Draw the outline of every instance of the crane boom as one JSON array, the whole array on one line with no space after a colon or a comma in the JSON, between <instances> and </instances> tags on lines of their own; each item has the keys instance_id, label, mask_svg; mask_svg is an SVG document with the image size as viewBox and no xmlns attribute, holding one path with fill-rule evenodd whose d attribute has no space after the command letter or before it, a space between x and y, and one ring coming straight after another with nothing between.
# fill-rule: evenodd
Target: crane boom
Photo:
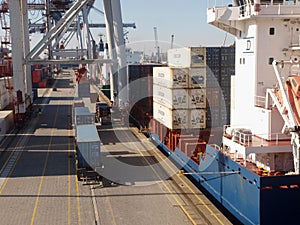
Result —
<instances>
[{"instance_id":1,"label":"crane boom","mask_svg":"<svg viewBox=\"0 0 300 225\"><path fill-rule=\"evenodd\" d=\"M294 161L294 168L296 174L300 174L300 121L299 117L300 107L299 95L300 85L300 77L295 75L289 76L289 78L286 82L285 86L277 67L279 65L283 66L285 64L295 65L299 64L298 62L288 61L279 61L273 60L273 67L278 81L280 94L278 96L280 99L280 101L274 100L275 104L277 102L278 105L283 105L278 107L280 113L285 122L283 130L288 130L291 135L291 143Z\"/></svg>"}]
</instances>

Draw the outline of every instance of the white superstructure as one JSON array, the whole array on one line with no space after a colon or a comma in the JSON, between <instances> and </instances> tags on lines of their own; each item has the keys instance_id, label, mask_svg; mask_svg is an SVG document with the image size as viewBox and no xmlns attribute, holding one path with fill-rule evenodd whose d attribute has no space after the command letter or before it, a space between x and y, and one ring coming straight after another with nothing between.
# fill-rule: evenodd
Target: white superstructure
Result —
<instances>
[{"instance_id":1,"label":"white superstructure","mask_svg":"<svg viewBox=\"0 0 300 225\"><path fill-rule=\"evenodd\" d=\"M208 10L208 22L217 27L228 32L236 37L236 72L234 80L235 84L232 102L231 115L231 128L244 128L251 132L255 138L261 138L257 145L253 143L252 138L247 142L241 143L236 139L224 138L223 143L229 147L231 153L236 154L236 157L241 157L255 163L269 170L290 170L295 168L297 164L291 163L291 146L289 142L284 146L280 140L284 140L291 139L290 134L285 133L288 124L284 121L285 107L277 108L275 102L279 102L278 97L274 94L279 86L272 63L274 60L279 61L291 61L298 62L300 58L300 4L298 0L294 1L276 0L251 0L236 0L234 6L219 7L217 6L213 7ZM294 75L297 67L292 68L291 64L284 64L283 68L279 68L281 78L283 83L287 80L289 76ZM297 160L294 152L294 162ZM243 136L243 134L235 135L236 136ZM241 138L243 141L248 139ZM271 145L272 140L275 144Z\"/></svg>"}]
</instances>

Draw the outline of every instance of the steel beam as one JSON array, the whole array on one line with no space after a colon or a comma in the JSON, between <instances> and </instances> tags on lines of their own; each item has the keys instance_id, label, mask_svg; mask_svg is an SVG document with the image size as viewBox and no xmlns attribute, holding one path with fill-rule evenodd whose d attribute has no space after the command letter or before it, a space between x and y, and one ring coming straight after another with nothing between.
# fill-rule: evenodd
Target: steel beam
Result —
<instances>
[{"instance_id":1,"label":"steel beam","mask_svg":"<svg viewBox=\"0 0 300 225\"><path fill-rule=\"evenodd\" d=\"M78 0L72 6L63 16L57 23L44 37L32 50L26 57L26 63L31 58L35 58L40 55L41 52L53 41L56 36L62 32L66 32L68 28L71 24L76 15L78 15L78 14L83 7L90 1L88 0Z\"/></svg>"}]
</instances>

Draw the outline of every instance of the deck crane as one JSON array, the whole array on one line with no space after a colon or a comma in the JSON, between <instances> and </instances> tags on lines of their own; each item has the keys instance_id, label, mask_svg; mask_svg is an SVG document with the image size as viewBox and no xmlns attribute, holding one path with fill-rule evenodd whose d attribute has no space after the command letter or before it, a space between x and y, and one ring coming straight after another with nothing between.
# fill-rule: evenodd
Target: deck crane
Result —
<instances>
[{"instance_id":1,"label":"deck crane","mask_svg":"<svg viewBox=\"0 0 300 225\"><path fill-rule=\"evenodd\" d=\"M161 62L160 53L160 49L158 44L158 40L157 27L154 27L154 31L155 43L155 47L157 51L157 63L160 63Z\"/></svg>"},{"instance_id":2,"label":"deck crane","mask_svg":"<svg viewBox=\"0 0 300 225\"><path fill-rule=\"evenodd\" d=\"M272 99L284 121L284 126L282 130L283 133L289 133L291 136L291 142L292 150L294 161L294 169L296 174L300 174L300 165L299 167L300 159L300 97L300 81L299 70L300 64L291 60L289 61L279 61L273 60L273 67L278 81L279 87L271 91L269 89L267 92ZM281 75L277 67L285 68L284 67L288 66L289 64L292 72L294 68L298 68L297 74L292 73L288 76L287 80L283 80Z\"/></svg>"}]
</instances>

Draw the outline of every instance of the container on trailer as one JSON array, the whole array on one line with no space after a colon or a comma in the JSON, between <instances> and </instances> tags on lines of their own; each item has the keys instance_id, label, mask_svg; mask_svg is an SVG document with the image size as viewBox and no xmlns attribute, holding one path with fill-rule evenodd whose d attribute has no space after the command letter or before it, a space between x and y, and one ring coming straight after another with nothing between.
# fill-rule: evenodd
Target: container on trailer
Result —
<instances>
[{"instance_id":1,"label":"container on trailer","mask_svg":"<svg viewBox=\"0 0 300 225\"><path fill-rule=\"evenodd\" d=\"M97 167L101 167L100 146L100 140L96 126L96 125L89 124L87 125L81 125L77 126L76 132L77 154L77 167L80 168L91 168L95 171Z\"/></svg>"},{"instance_id":2,"label":"container on trailer","mask_svg":"<svg viewBox=\"0 0 300 225\"><path fill-rule=\"evenodd\" d=\"M94 114L91 113L88 107L77 107L75 108L74 109L74 123L76 126L86 124L94 124L95 122L95 118Z\"/></svg>"}]
</instances>

